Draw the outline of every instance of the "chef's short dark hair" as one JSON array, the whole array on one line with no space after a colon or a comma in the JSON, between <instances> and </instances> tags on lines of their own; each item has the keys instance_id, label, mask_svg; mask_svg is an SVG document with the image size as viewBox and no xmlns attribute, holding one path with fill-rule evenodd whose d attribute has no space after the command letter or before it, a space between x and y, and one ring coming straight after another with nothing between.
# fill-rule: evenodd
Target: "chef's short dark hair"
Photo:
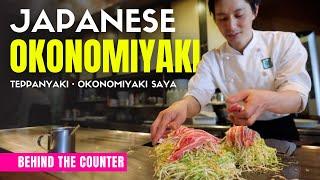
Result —
<instances>
[{"instance_id":1,"label":"chef's short dark hair","mask_svg":"<svg viewBox=\"0 0 320 180\"><path fill-rule=\"evenodd\" d=\"M256 13L256 6L260 5L261 1L262 0L245 0L250 6L252 10L253 13ZM208 0L208 5L210 13L210 14L215 15L215 0Z\"/></svg>"}]
</instances>

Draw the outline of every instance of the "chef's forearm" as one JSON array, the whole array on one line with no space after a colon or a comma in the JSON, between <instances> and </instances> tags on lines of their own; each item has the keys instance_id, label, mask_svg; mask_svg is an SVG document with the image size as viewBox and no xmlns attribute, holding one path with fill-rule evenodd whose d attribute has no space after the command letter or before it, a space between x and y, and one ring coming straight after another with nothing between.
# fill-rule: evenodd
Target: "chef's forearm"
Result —
<instances>
[{"instance_id":1,"label":"chef's forearm","mask_svg":"<svg viewBox=\"0 0 320 180\"><path fill-rule=\"evenodd\" d=\"M187 117L190 118L196 115L200 112L201 108L201 106L199 102L192 96L188 96L184 97L181 101L183 103L187 104Z\"/></svg>"},{"instance_id":2,"label":"chef's forearm","mask_svg":"<svg viewBox=\"0 0 320 180\"><path fill-rule=\"evenodd\" d=\"M268 99L266 102L266 111L267 111L280 114L295 113L300 111L302 103L302 99L298 91L293 91L273 92L271 91L269 95Z\"/></svg>"}]
</instances>

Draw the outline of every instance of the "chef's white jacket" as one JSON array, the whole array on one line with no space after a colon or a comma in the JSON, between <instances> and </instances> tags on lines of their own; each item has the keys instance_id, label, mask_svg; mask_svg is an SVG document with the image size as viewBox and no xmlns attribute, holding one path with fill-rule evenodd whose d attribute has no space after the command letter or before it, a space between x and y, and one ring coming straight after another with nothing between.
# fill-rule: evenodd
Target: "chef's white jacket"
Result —
<instances>
[{"instance_id":1,"label":"chef's white jacket","mask_svg":"<svg viewBox=\"0 0 320 180\"><path fill-rule=\"evenodd\" d=\"M306 68L306 63L308 55L306 50L298 38L294 33L274 31L258 31L254 30L252 39L246 47L242 54L230 46L226 42L217 49L211 50L204 54L198 66L196 74L190 80L188 86L188 91L186 95L190 95L196 98L202 107L209 103L217 88L219 88L224 95L229 96L237 93L242 90L251 89L259 89L277 91L293 90L299 92L302 100L300 111L304 110L306 106L311 85L311 80ZM269 112L264 112L257 120L269 120L288 115L286 114L277 114Z\"/></svg>"}]
</instances>

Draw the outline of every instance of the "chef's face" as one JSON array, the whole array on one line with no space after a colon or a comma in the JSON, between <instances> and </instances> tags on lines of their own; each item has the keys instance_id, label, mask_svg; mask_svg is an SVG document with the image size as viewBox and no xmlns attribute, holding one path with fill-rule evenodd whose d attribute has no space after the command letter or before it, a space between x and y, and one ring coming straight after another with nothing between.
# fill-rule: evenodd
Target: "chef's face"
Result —
<instances>
[{"instance_id":1,"label":"chef's face","mask_svg":"<svg viewBox=\"0 0 320 180\"><path fill-rule=\"evenodd\" d=\"M258 10L258 6L255 14L252 10L250 5L247 1L243 0L215 0L215 20L218 27L221 32L227 40L230 45L234 48L238 50L242 51L247 44L250 40L252 36L252 23L256 16Z\"/></svg>"}]
</instances>

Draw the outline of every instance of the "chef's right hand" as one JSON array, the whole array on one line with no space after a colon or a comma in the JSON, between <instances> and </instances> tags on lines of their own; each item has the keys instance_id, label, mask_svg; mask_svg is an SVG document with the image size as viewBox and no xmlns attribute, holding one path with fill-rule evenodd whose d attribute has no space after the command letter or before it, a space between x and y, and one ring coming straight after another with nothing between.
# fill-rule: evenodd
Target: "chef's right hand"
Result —
<instances>
[{"instance_id":1,"label":"chef's right hand","mask_svg":"<svg viewBox=\"0 0 320 180\"><path fill-rule=\"evenodd\" d=\"M244 121L247 119L241 119L237 118L237 114L244 111L244 106L242 104L244 103L229 103L227 99L226 103L227 101L227 107L228 119L235 125L242 125L240 124L239 123L240 120Z\"/></svg>"},{"instance_id":2,"label":"chef's right hand","mask_svg":"<svg viewBox=\"0 0 320 180\"><path fill-rule=\"evenodd\" d=\"M187 116L187 108L188 110L187 103L183 101L185 100L181 100L176 102L166 109L160 112L155 120L151 126L151 137L153 145L155 145L168 129L174 130L180 127L182 123L186 120Z\"/></svg>"}]
</instances>

